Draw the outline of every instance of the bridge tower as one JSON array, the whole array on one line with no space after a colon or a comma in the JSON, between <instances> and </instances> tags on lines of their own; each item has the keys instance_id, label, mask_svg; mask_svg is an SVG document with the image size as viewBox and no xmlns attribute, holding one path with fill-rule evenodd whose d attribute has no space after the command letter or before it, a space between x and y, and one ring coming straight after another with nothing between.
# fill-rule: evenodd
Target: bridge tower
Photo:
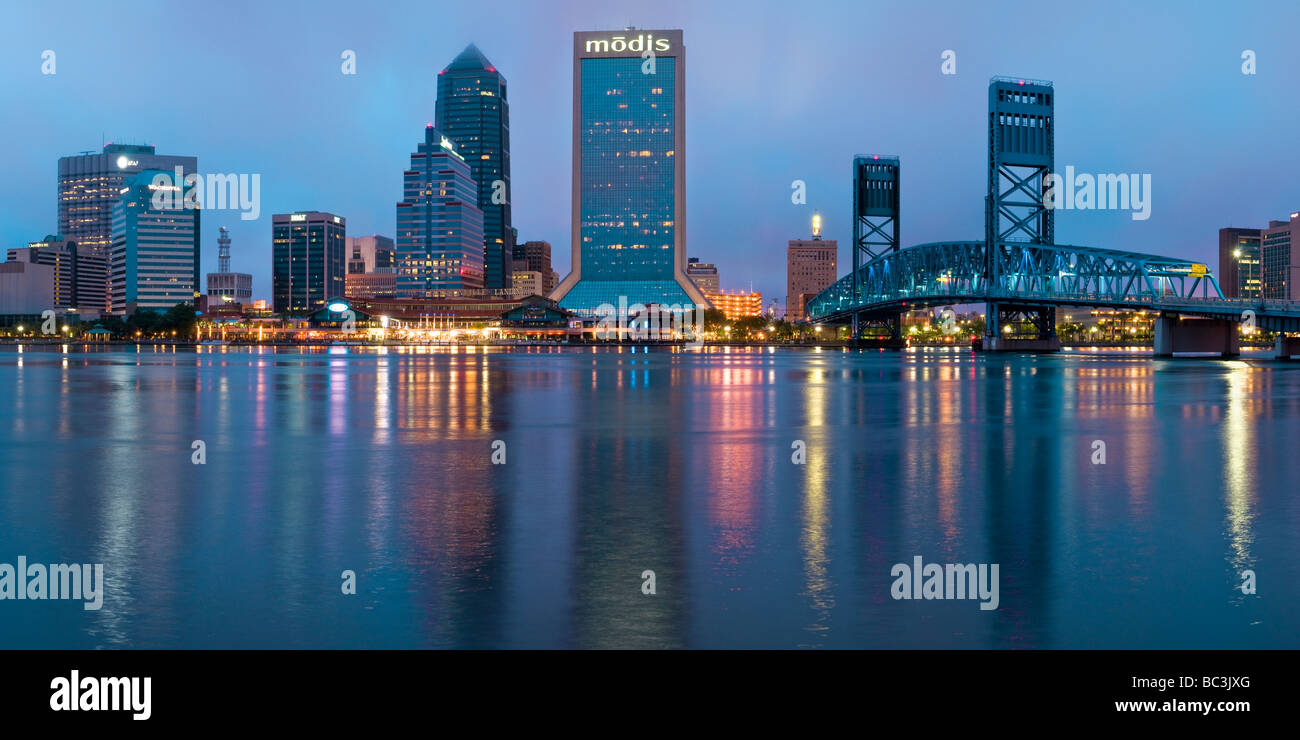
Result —
<instances>
[{"instance_id":1,"label":"bridge tower","mask_svg":"<svg viewBox=\"0 0 1300 740\"><path fill-rule=\"evenodd\" d=\"M878 256L900 249L900 161L898 156L886 155L856 155L853 161L853 223L852 270L854 303L861 303L863 294L863 277L859 269ZM900 321L898 315L862 315L855 312L852 322L851 339L855 344L865 334L878 346L901 346Z\"/></svg>"},{"instance_id":2,"label":"bridge tower","mask_svg":"<svg viewBox=\"0 0 1300 740\"><path fill-rule=\"evenodd\" d=\"M1008 273L1022 270L1016 243L1054 244L1054 212L1044 203L1048 177L1054 170L1054 90L1052 82L1020 78L994 77L989 83L988 134L988 189L986 199L986 218L984 278L989 289L996 291ZM1055 330L1055 308L1007 302L989 302L986 313L985 349L1060 349Z\"/></svg>"}]
</instances>

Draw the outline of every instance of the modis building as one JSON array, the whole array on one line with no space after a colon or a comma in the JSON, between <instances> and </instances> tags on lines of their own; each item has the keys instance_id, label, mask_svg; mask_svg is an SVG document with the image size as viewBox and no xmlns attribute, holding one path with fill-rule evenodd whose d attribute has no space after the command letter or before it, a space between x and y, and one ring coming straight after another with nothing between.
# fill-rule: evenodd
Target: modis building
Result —
<instances>
[{"instance_id":1,"label":"modis building","mask_svg":"<svg viewBox=\"0 0 1300 740\"><path fill-rule=\"evenodd\" d=\"M603 303L618 307L623 295L627 304L707 305L707 300L686 274L685 215L685 51L680 30L624 30L574 33L571 271L550 296L563 308L590 319Z\"/></svg>"}]
</instances>

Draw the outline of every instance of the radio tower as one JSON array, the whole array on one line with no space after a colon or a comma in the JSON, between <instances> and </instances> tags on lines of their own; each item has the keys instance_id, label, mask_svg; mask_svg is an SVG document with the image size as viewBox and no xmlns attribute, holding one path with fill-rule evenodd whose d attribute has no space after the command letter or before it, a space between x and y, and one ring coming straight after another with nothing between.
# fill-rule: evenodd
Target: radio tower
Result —
<instances>
[{"instance_id":1,"label":"radio tower","mask_svg":"<svg viewBox=\"0 0 1300 740\"><path fill-rule=\"evenodd\" d=\"M220 227L218 240L219 254L219 273L230 273L230 245L231 241L226 227Z\"/></svg>"}]
</instances>

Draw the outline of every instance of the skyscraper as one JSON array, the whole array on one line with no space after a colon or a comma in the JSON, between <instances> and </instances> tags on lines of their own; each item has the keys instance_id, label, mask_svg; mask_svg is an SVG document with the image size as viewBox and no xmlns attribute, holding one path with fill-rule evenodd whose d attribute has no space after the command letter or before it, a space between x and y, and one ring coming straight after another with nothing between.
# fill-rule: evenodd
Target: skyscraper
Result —
<instances>
[{"instance_id":1,"label":"skyscraper","mask_svg":"<svg viewBox=\"0 0 1300 740\"><path fill-rule=\"evenodd\" d=\"M686 274L685 215L685 55L681 30L642 31L630 29L623 32L577 32L574 36L574 89L571 239L572 269L551 296L567 309L591 317L602 304L618 306L623 295L629 304L707 304L707 300Z\"/></svg>"},{"instance_id":2,"label":"skyscraper","mask_svg":"<svg viewBox=\"0 0 1300 740\"><path fill-rule=\"evenodd\" d=\"M709 263L701 263L698 258L692 257L688 259L687 274L705 296L720 293L720 277L716 265Z\"/></svg>"},{"instance_id":3,"label":"skyscraper","mask_svg":"<svg viewBox=\"0 0 1300 740\"><path fill-rule=\"evenodd\" d=\"M484 287L491 289L509 288L511 283L511 258L514 232L511 224L509 118L506 80L474 45L470 44L439 74L435 117L437 129L452 142L458 152L470 166L471 175L476 185L476 204L483 214L484 260Z\"/></svg>"},{"instance_id":4,"label":"skyscraper","mask_svg":"<svg viewBox=\"0 0 1300 740\"><path fill-rule=\"evenodd\" d=\"M184 206L189 194L180 184L173 184L174 171L144 170L124 181L119 199L113 208L109 286L109 300L113 312L132 313L138 309L163 312L180 303L196 303L200 289L200 209Z\"/></svg>"},{"instance_id":5,"label":"skyscraper","mask_svg":"<svg viewBox=\"0 0 1300 740\"><path fill-rule=\"evenodd\" d=\"M789 240L787 250L787 287L785 320L798 321L805 319L805 309L807 300L834 284L837 274L837 240L821 240L821 216L814 214L812 240Z\"/></svg>"},{"instance_id":6,"label":"skyscraper","mask_svg":"<svg viewBox=\"0 0 1300 740\"><path fill-rule=\"evenodd\" d=\"M1218 284L1226 298L1260 298L1262 290L1261 259L1260 251L1261 243L1261 230L1257 228L1246 228L1228 227L1219 230L1219 261Z\"/></svg>"},{"instance_id":7,"label":"skyscraper","mask_svg":"<svg viewBox=\"0 0 1300 740\"><path fill-rule=\"evenodd\" d=\"M100 153L87 152L60 158L58 164L58 235L108 262L111 248L113 209L119 199L124 181L144 170L161 170L172 174L178 166L184 175L198 172L196 157L157 155L153 146L108 143Z\"/></svg>"},{"instance_id":8,"label":"skyscraper","mask_svg":"<svg viewBox=\"0 0 1300 740\"><path fill-rule=\"evenodd\" d=\"M398 298L424 298L462 295L467 290L481 290L484 286L483 214L476 204L476 191L470 167L448 139L431 125L426 128L424 141L411 156L410 168L404 172L404 198L396 207L396 290Z\"/></svg>"},{"instance_id":9,"label":"skyscraper","mask_svg":"<svg viewBox=\"0 0 1300 740\"><path fill-rule=\"evenodd\" d=\"M1261 232L1260 260L1262 267L1262 297L1271 299L1300 300L1300 212L1292 212L1288 220L1270 220L1268 227Z\"/></svg>"},{"instance_id":10,"label":"skyscraper","mask_svg":"<svg viewBox=\"0 0 1300 740\"><path fill-rule=\"evenodd\" d=\"M326 212L297 212L290 214L273 214L273 306L276 313L309 313L320 309L328 301L345 295L346 244L346 219Z\"/></svg>"}]
</instances>

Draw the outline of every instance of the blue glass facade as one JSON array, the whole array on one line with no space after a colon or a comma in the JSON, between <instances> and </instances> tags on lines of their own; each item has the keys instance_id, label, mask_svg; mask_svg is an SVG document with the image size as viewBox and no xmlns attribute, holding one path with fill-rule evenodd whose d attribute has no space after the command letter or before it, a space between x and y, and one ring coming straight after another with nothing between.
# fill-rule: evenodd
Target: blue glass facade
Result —
<instances>
[{"instance_id":1,"label":"blue glass facade","mask_svg":"<svg viewBox=\"0 0 1300 740\"><path fill-rule=\"evenodd\" d=\"M398 298L426 298L462 295L467 290L481 290L484 286L483 212L476 206L477 193L470 167L438 129L431 126L425 130L425 140L411 156L411 167L404 172L404 198L396 207L397 236L395 241L396 293Z\"/></svg>"},{"instance_id":2,"label":"blue glass facade","mask_svg":"<svg viewBox=\"0 0 1300 740\"><path fill-rule=\"evenodd\" d=\"M185 206L193 195L193 187L175 183L175 171L144 170L124 180L112 217L109 281L109 302L113 312L128 313L137 309L163 312L180 303L194 303L199 295L200 223L201 209Z\"/></svg>"},{"instance_id":3,"label":"blue glass facade","mask_svg":"<svg viewBox=\"0 0 1300 740\"><path fill-rule=\"evenodd\" d=\"M590 317L602 303L617 306L625 295L628 304L683 304L704 302L685 288L683 245L679 232L684 190L679 179L685 170L680 165L682 135L680 55L683 51L678 43L671 54L658 55L653 61L653 73L647 73L646 61L640 54L578 58L575 110L575 229L574 272L560 287L555 297L564 308Z\"/></svg>"},{"instance_id":4,"label":"blue glass facade","mask_svg":"<svg viewBox=\"0 0 1300 740\"><path fill-rule=\"evenodd\" d=\"M470 44L452 63L439 73L436 107L436 127L450 140L469 166L477 189L477 205L483 213L484 253L484 287L492 289L510 288L512 282L511 257L513 246L513 232L509 199L510 187L509 111L506 80L474 45ZM497 182L501 182L499 202L493 203Z\"/></svg>"},{"instance_id":5,"label":"blue glass facade","mask_svg":"<svg viewBox=\"0 0 1300 740\"><path fill-rule=\"evenodd\" d=\"M318 310L329 301L346 295L346 219L327 212L299 212L291 214L275 214L272 218L273 235L272 246L273 261L272 290L274 311L286 314L303 314Z\"/></svg>"}]
</instances>

